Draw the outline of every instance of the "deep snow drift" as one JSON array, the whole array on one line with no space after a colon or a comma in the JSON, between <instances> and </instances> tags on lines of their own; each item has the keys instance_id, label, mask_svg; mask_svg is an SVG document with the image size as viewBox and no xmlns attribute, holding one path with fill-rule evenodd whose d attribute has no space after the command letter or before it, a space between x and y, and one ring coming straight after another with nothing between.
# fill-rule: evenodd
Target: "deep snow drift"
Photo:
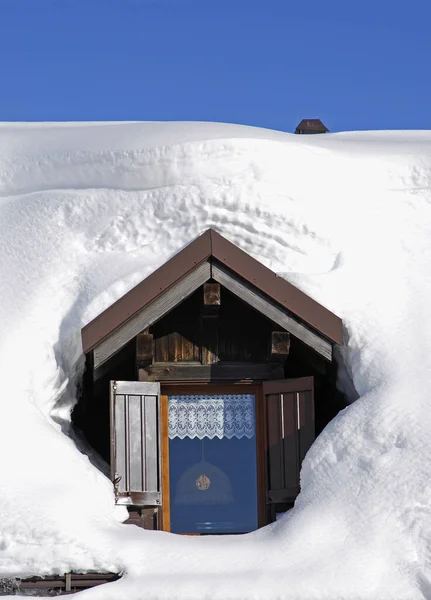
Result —
<instances>
[{"instance_id":1,"label":"deep snow drift","mask_svg":"<svg viewBox=\"0 0 431 600\"><path fill-rule=\"evenodd\" d=\"M88 598L239 599L377 599L400 600L431 598L431 316L431 132L386 132L301 136L230 125L179 123L105 124L0 124L0 575L39 575L78 570L124 569L126 574L121 581L83 593ZM274 525L246 536L197 538L145 531L119 523L123 515L114 510L112 485L65 434L83 364L80 328L210 225L343 318L346 331L342 359L360 398L330 423L309 452L302 469L302 491L293 510Z\"/></svg>"}]
</instances>

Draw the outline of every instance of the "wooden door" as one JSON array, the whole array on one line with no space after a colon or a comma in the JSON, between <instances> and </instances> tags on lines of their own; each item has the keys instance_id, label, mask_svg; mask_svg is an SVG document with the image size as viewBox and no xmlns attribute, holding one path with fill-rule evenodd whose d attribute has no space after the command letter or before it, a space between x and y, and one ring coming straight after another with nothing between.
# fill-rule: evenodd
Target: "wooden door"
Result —
<instances>
[{"instance_id":1,"label":"wooden door","mask_svg":"<svg viewBox=\"0 0 431 600\"><path fill-rule=\"evenodd\" d=\"M314 391L313 377L264 382L263 391L266 414L266 447L267 481L267 501L269 505L285 503L292 504L300 490L300 472L302 461L315 438L314 421Z\"/></svg>"}]
</instances>

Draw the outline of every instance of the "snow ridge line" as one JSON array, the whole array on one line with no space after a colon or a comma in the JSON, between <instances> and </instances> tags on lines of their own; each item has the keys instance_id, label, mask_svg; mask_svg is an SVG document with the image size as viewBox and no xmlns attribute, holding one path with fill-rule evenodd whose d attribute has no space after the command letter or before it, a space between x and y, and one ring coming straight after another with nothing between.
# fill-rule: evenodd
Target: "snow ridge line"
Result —
<instances>
[{"instance_id":1,"label":"snow ridge line","mask_svg":"<svg viewBox=\"0 0 431 600\"><path fill-rule=\"evenodd\" d=\"M283 145L283 142L273 140L238 138L239 149L235 138L227 139L207 140L200 142L188 142L172 146L163 146L145 148L140 150L115 150L94 152L83 150L72 152L60 152L32 155L18 153L9 158L3 158L0 162L0 189L9 183L13 183L15 178L21 181L24 174L32 179L26 185L14 186L16 191L9 193L3 191L0 197L9 196L38 190L33 179L45 171L56 176L62 172L73 181L86 175L85 169L94 177L94 170L103 170L103 176L116 180L134 176L145 181L145 170L150 168L153 174L161 169L164 175L183 174L184 170L194 173L197 161L202 166L207 160L211 165L221 160L227 164L232 161L233 155L237 158L256 150L256 144ZM118 188L133 191L142 187L141 183L139 186L122 185ZM96 189L103 186L99 184L90 184L86 183L84 187ZM25 169L17 169L17 164L25 164ZM82 189L75 183L71 188ZM55 183L55 188L64 186ZM115 185L105 187L115 189ZM110 172L110 167L115 170ZM167 171L164 167L170 167ZM30 175L34 169L34 175Z\"/></svg>"}]
</instances>

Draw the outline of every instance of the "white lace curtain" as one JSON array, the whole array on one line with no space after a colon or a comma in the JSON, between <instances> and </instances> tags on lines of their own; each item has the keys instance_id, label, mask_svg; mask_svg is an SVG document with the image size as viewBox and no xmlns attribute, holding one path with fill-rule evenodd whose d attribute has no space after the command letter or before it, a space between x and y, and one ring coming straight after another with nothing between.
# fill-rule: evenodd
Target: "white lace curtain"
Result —
<instances>
[{"instance_id":1,"label":"white lace curtain","mask_svg":"<svg viewBox=\"0 0 431 600\"><path fill-rule=\"evenodd\" d=\"M169 438L195 438L202 439L206 437L210 439L217 438L236 438L240 439L244 437L251 439L255 434L255 394L227 395L181 395L169 397Z\"/></svg>"}]
</instances>

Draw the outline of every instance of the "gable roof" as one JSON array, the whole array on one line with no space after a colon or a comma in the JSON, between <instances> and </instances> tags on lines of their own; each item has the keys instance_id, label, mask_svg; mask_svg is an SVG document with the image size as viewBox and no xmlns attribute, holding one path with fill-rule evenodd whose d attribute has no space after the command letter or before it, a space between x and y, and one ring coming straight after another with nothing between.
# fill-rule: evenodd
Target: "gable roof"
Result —
<instances>
[{"instance_id":1,"label":"gable roof","mask_svg":"<svg viewBox=\"0 0 431 600\"><path fill-rule=\"evenodd\" d=\"M304 131L312 133L325 133L329 131L320 119L303 119L296 128L295 133L299 133L300 131Z\"/></svg>"},{"instance_id":2,"label":"gable roof","mask_svg":"<svg viewBox=\"0 0 431 600\"><path fill-rule=\"evenodd\" d=\"M183 249L84 327L81 333L84 354L89 352L104 342L120 328L125 328L139 317L139 313L161 301L166 302L167 292L183 283L183 288L170 302L176 304L181 301L198 286L212 277L212 262L232 273L270 299L281 309L285 309L329 341L342 344L342 320L308 296L212 229L209 229ZM174 306L165 305L165 313Z\"/></svg>"}]
</instances>

